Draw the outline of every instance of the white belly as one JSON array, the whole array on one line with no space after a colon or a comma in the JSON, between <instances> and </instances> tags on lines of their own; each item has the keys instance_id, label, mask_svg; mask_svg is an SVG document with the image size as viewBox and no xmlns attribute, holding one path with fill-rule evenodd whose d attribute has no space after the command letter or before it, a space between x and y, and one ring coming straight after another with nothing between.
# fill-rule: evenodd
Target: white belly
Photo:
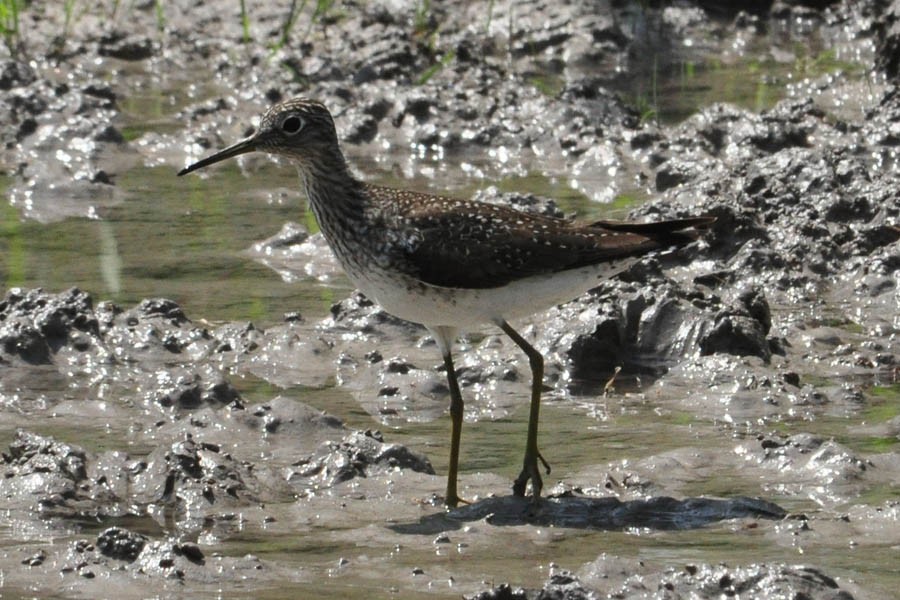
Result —
<instances>
[{"instance_id":1,"label":"white belly","mask_svg":"<svg viewBox=\"0 0 900 600\"><path fill-rule=\"evenodd\" d=\"M402 286L394 274L389 278L376 271L367 272L364 277L351 277L359 289L388 312L403 319L431 327L442 326L468 330L500 320L513 320L543 311L577 297L598 285L602 280L622 271L637 259L626 259L615 263L586 267L519 280L502 287L483 289L455 289L432 286L407 277Z\"/></svg>"}]
</instances>

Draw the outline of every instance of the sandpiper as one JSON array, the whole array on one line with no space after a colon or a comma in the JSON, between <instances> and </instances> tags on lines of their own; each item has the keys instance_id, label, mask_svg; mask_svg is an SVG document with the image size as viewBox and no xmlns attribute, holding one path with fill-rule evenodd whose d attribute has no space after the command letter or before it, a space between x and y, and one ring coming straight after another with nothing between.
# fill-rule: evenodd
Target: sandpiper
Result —
<instances>
[{"instance_id":1,"label":"sandpiper","mask_svg":"<svg viewBox=\"0 0 900 600\"><path fill-rule=\"evenodd\" d=\"M461 501L457 489L463 402L452 358L452 347L458 333L492 323L508 335L527 355L532 373L530 411L523 466L513 485L513 494L524 497L529 480L534 501L539 502L543 483L537 461L549 469L538 448L538 426L543 374L543 356L510 325L509 321L539 312L579 296L650 251L686 244L697 238L696 228L709 225L714 218L700 217L649 223L602 221L584 224L517 211L503 206L379 186L361 181L351 173L339 145L333 118L323 104L303 97L277 103L266 111L253 135L179 171L179 176L247 152L260 151L285 157L297 166L305 193L323 234L352 283L389 313L427 327L442 353L450 392L451 440L445 503L452 508Z\"/></svg>"}]
</instances>

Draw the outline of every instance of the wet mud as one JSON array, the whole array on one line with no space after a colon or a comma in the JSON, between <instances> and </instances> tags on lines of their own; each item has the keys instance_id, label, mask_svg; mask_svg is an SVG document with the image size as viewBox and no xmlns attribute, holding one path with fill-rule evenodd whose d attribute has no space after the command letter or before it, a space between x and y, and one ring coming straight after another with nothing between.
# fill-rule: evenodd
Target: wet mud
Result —
<instances>
[{"instance_id":1,"label":"wet mud","mask_svg":"<svg viewBox=\"0 0 900 600\"><path fill-rule=\"evenodd\" d=\"M553 3L530 1L482 3L340 2L287 23L290 2L248 4L246 27L237 8L183 1L75 8L74 14L31 3L0 57L0 169L8 207L2 210L0 330L0 569L4 589L35 597L143 597L150 586L159 597L418 596L486 598L885 598L897 590L896 549L900 543L900 188L896 178L900 96L896 88L900 4L879 2L669 3L641 2ZM348 286L289 179L278 179L265 157L249 156L194 183L174 179L178 168L245 135L267 104L296 95L316 97L331 107L345 151L367 178L475 198L565 218L607 215L646 220L713 214L717 220L696 244L647 257L588 294L526 321L520 330L547 357L541 450L553 464L540 507L510 494L524 444L530 370L517 347L495 330L471 332L456 348L466 410L460 494L472 503L443 510L448 390L436 347L423 328L392 317ZM77 237L60 263L42 271L20 260L20 227L36 233L69 222L111 222L125 217L144 229L115 259L100 257L104 283L144 268L156 293L131 296L83 286ZM164 213L193 254L172 256L141 204L190 195L220 176L230 181L226 196L250 196L256 213L297 202L294 215L241 246L238 222L220 236L194 222L202 201ZM687 107L660 99L704 64L714 76L696 87L744 84L728 70L761 55L790 75L757 86L754 108L703 94ZM310 301L279 316L222 316L234 298L258 299L263 272ZM213 316L198 309L219 294L226 309Z\"/></svg>"}]
</instances>

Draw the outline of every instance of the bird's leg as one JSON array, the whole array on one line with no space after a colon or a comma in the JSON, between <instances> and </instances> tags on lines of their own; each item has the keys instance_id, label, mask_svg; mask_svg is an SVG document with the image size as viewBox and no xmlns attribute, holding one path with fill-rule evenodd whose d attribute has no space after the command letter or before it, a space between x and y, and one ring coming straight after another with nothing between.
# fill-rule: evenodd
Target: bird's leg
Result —
<instances>
[{"instance_id":1,"label":"bird's leg","mask_svg":"<svg viewBox=\"0 0 900 600\"><path fill-rule=\"evenodd\" d=\"M444 363L447 373L447 378L450 391L451 442L450 449L450 457L448 471L447 489L445 499L446 506L456 507L461 500L457 493L457 482L461 433L461 429L463 421L464 405L454 368L451 353L447 352L444 356Z\"/></svg>"},{"instance_id":2,"label":"bird's leg","mask_svg":"<svg viewBox=\"0 0 900 600\"><path fill-rule=\"evenodd\" d=\"M441 327L429 328L440 349L447 373L447 377L450 394L451 440L445 503L448 507L455 507L461 502L467 503L459 497L457 491L457 485L461 431L464 413L464 405L452 358L452 346L456 331L449 328Z\"/></svg>"},{"instance_id":3,"label":"bird's leg","mask_svg":"<svg viewBox=\"0 0 900 600\"><path fill-rule=\"evenodd\" d=\"M541 395L543 382L543 371L544 363L542 355L521 336L504 320L500 320L496 323L528 356L533 378L529 420L525 453L522 470L513 485L513 494L524 497L527 483L531 479L532 487L532 496L535 503L539 502L543 484L542 479L538 466L538 460L542 463L548 475L551 468L541 455L538 449L537 440Z\"/></svg>"}]
</instances>

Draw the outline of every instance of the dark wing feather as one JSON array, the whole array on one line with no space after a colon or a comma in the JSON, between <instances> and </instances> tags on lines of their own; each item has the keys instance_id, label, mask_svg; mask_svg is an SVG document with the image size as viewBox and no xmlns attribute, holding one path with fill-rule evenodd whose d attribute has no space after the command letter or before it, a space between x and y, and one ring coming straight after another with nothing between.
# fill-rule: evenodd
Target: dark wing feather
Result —
<instances>
[{"instance_id":1,"label":"dark wing feather","mask_svg":"<svg viewBox=\"0 0 900 600\"><path fill-rule=\"evenodd\" d=\"M567 221L522 212L506 207L416 194L407 202L395 202L391 205L396 212L389 226L405 230L408 243L397 246L393 266L426 283L440 287L478 289L500 287L517 279L611 261L641 254L657 248L688 242L696 236L674 232L693 225L694 221L677 222L669 228L656 223L647 231L589 225L577 225Z\"/></svg>"}]
</instances>

